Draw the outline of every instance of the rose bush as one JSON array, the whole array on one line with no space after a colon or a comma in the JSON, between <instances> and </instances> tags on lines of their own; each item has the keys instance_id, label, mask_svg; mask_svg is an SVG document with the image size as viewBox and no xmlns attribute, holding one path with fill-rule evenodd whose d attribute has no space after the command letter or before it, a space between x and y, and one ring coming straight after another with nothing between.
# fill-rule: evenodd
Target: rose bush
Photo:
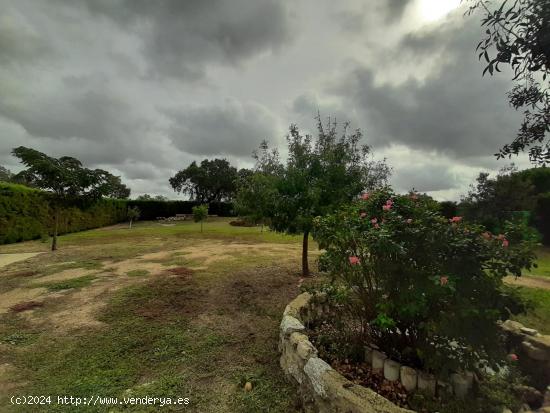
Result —
<instances>
[{"instance_id":1,"label":"rose bush","mask_svg":"<svg viewBox=\"0 0 550 413\"><path fill-rule=\"evenodd\" d=\"M499 333L497 322L521 310L521 303L515 294L504 286L502 278L510 274L520 276L522 268L529 268L534 258L533 242L523 240L521 230L509 223L503 234L491 234L482 226L465 224L460 217L444 218L431 198L413 193L406 195L397 195L389 189L383 189L363 196L352 204L344 207L335 214L315 220L315 238L325 251L320 258L320 268L330 274L334 282L347 290L348 294L340 294L340 300L357 320L358 330L363 340L377 344L393 358L405 363L440 374L466 369L473 369L483 360L493 365L505 356L499 352Z\"/></svg>"}]
</instances>

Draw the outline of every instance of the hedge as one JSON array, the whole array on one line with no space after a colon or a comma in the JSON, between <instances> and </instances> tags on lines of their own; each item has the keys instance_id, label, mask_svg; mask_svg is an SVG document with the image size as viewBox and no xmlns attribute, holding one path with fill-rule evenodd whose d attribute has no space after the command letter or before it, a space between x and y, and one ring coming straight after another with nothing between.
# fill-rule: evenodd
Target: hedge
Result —
<instances>
[{"instance_id":1,"label":"hedge","mask_svg":"<svg viewBox=\"0 0 550 413\"><path fill-rule=\"evenodd\" d=\"M54 225L53 211L45 192L20 185L0 183L0 244L4 244L47 237L52 234ZM126 200L102 199L88 205L81 200L77 200L72 207L62 209L58 231L61 234L80 231L118 223L126 219Z\"/></svg>"},{"instance_id":2,"label":"hedge","mask_svg":"<svg viewBox=\"0 0 550 413\"><path fill-rule=\"evenodd\" d=\"M542 235L544 245L550 245L550 192L542 194L538 195L537 205L535 211L535 225L537 229Z\"/></svg>"},{"instance_id":3,"label":"hedge","mask_svg":"<svg viewBox=\"0 0 550 413\"><path fill-rule=\"evenodd\" d=\"M131 200L127 201L127 206L135 206L139 208L140 212L140 219L145 220L154 220L160 217L166 218L180 214L192 214L192 208L200 204L199 202L191 201L168 201L146 200ZM232 203L222 202L213 202L209 204L209 215L216 215L224 217L234 216L233 207Z\"/></svg>"},{"instance_id":4,"label":"hedge","mask_svg":"<svg viewBox=\"0 0 550 413\"><path fill-rule=\"evenodd\" d=\"M54 225L53 210L48 200L45 192L20 185L0 182L0 244L4 244L41 238L52 235ZM73 202L71 207L65 208L61 211L58 233L62 234L80 231L115 224L126 220L127 207L136 205L140 210L140 220L153 220L159 217L169 217L178 214L192 214L192 207L200 203L189 201L147 201L104 199L98 200L90 204L81 199L77 199ZM231 203L214 202L209 205L209 214L223 216L233 216L233 208Z\"/></svg>"}]
</instances>

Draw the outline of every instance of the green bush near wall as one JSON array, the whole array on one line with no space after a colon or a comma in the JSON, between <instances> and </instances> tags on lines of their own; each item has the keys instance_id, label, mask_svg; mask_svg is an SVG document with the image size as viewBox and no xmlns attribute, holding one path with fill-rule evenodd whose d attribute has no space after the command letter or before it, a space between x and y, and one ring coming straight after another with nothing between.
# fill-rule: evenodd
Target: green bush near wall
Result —
<instances>
[{"instance_id":1,"label":"green bush near wall","mask_svg":"<svg viewBox=\"0 0 550 413\"><path fill-rule=\"evenodd\" d=\"M3 183L0 182L0 244L4 244L41 238L51 235L54 227L53 211L45 192L19 185ZM61 234L80 231L118 223L126 219L126 206L126 200L102 199L91 203L86 203L82 200L76 200L72 207L65 208L61 211L58 232Z\"/></svg>"}]
</instances>

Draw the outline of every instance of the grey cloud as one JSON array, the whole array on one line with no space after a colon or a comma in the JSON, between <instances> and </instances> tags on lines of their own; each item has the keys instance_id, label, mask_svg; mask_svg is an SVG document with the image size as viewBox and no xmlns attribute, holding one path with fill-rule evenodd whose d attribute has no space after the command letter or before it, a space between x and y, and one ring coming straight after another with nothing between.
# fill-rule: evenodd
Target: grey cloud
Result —
<instances>
[{"instance_id":1,"label":"grey cloud","mask_svg":"<svg viewBox=\"0 0 550 413\"><path fill-rule=\"evenodd\" d=\"M169 133L176 147L188 153L196 155L232 155L236 157L250 157L253 149L258 147L263 138L277 143L278 137L273 135L278 129L277 120L266 108L256 103L244 103L234 100L228 100L222 105L191 107L186 107L179 110L165 110L164 113L171 119L172 123Z\"/></svg>"},{"instance_id":2,"label":"grey cloud","mask_svg":"<svg viewBox=\"0 0 550 413\"><path fill-rule=\"evenodd\" d=\"M203 76L208 64L214 63L236 65L245 60L265 52L273 52L278 50L291 39L290 14L284 2L273 0L256 0L252 2L244 0L229 1L217 0L212 1L194 0L164 0L160 1L140 0L99 1L91 0L85 2L89 11L94 15L102 16L123 25L128 25L142 38L143 53L149 64L152 75L177 77L188 80L195 80Z\"/></svg>"},{"instance_id":3,"label":"grey cloud","mask_svg":"<svg viewBox=\"0 0 550 413\"><path fill-rule=\"evenodd\" d=\"M444 190L456 188L460 186L456 176L450 169L450 165L435 165L428 162L427 163L409 164L401 164L399 169L394 175L392 182L398 190L405 191L413 189L422 192L427 192Z\"/></svg>"},{"instance_id":4,"label":"grey cloud","mask_svg":"<svg viewBox=\"0 0 550 413\"><path fill-rule=\"evenodd\" d=\"M418 36L409 36L393 55L398 62L398 56L413 49L424 51L423 58L428 58L428 50L433 50L439 68L424 81L410 79L401 84L377 84L373 70L360 65L341 80L340 85L331 91L341 97L347 107L353 107L359 111L371 132L369 136L373 139L376 146L386 146L392 143L401 143L413 148L438 151L449 154L456 158L462 158L493 154L514 135L519 124L519 115L508 106L505 93L511 84L505 76L481 77L482 65L477 63L474 49L479 30L477 21L467 21L465 27L441 26L429 33ZM438 56L442 44L445 48L445 56ZM420 61L410 61L411 65L423 63Z\"/></svg>"}]
</instances>

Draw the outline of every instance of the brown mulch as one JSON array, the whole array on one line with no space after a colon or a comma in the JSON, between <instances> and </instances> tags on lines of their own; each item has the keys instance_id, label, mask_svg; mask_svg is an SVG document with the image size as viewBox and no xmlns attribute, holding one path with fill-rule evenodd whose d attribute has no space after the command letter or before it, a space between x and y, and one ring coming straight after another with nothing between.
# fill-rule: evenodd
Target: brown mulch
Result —
<instances>
[{"instance_id":1,"label":"brown mulch","mask_svg":"<svg viewBox=\"0 0 550 413\"><path fill-rule=\"evenodd\" d=\"M397 405L404 408L408 408L407 397L407 393L404 387L398 381L392 382L385 379L382 374L373 372L370 366L365 363L361 363L351 362L347 360L336 360L331 363L332 367L346 378L355 384L370 388L385 398Z\"/></svg>"}]
</instances>

